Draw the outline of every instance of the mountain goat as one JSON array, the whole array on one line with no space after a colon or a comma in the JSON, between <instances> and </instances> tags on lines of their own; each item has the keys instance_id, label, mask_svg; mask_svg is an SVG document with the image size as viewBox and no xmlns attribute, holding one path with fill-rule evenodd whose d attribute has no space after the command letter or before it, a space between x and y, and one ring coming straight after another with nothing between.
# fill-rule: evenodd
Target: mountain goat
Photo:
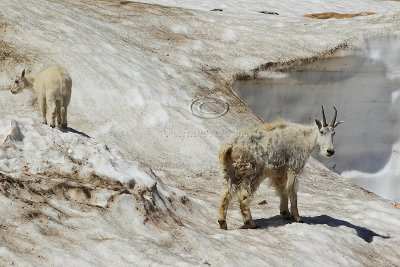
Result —
<instances>
[{"instance_id":1,"label":"mountain goat","mask_svg":"<svg viewBox=\"0 0 400 267\"><path fill-rule=\"evenodd\" d=\"M51 121L50 126L54 128L56 116L57 116L57 123L63 127L67 127L67 108L70 103L72 82L71 78L67 71L62 67L57 65L46 68L35 76L29 77L25 76L25 68L20 77L17 77L11 89L11 93L16 94L20 92L24 89L32 89L37 95L41 113L41 121L43 124L47 124L46 113L46 108L49 107L51 114Z\"/></svg>"},{"instance_id":2,"label":"mountain goat","mask_svg":"<svg viewBox=\"0 0 400 267\"><path fill-rule=\"evenodd\" d=\"M237 195L245 228L256 228L249 207L252 196L265 178L269 178L269 184L275 188L280 200L280 213L287 219L293 219L297 222L302 222L297 206L298 177L315 147L320 146L320 154L326 157L330 157L334 155L333 138L335 134L334 130L342 121L336 122L337 112L336 107L334 117L329 126L326 122L324 110L322 106L323 121L315 119L316 125L302 125L280 120L269 124L264 124L242 131L226 144L221 147L219 155L220 162L223 168L224 178L226 183L221 200L218 215L218 222L221 229L227 229L226 217L228 208L232 195ZM290 213L288 207L288 197L290 201Z\"/></svg>"}]
</instances>

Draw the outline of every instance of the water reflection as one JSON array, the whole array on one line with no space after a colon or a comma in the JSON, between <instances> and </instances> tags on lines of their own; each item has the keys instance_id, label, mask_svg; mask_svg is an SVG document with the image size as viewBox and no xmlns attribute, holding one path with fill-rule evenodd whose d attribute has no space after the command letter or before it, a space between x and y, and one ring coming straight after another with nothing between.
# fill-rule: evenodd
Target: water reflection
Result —
<instances>
[{"instance_id":1,"label":"water reflection","mask_svg":"<svg viewBox=\"0 0 400 267\"><path fill-rule=\"evenodd\" d=\"M398 97L400 88L400 37L389 37L384 39L375 39L367 40L363 47L355 49L353 55L340 58L325 59L282 72L274 78L260 80L240 81L235 82L234 89L240 98L266 121L270 121L278 117L283 117L294 122L309 123L313 121L314 116L320 117L320 106L324 104L328 118L332 116L334 104L338 109L338 119L346 121L338 127L335 143L336 153L334 158L327 159L314 155L328 167L338 172L353 170L369 173L375 173L382 169L388 163L393 151L393 145L400 140L400 129L399 125L400 111L400 97Z\"/></svg>"}]
</instances>

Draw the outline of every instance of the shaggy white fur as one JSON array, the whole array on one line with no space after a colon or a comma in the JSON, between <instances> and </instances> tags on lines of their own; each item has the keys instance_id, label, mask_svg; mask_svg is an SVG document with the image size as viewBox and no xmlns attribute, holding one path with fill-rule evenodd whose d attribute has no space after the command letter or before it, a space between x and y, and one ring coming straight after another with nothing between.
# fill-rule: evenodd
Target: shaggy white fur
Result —
<instances>
[{"instance_id":1,"label":"shaggy white fur","mask_svg":"<svg viewBox=\"0 0 400 267\"><path fill-rule=\"evenodd\" d=\"M323 122L315 120L316 125L304 125L283 121L277 121L269 124L265 124L249 129L243 130L221 148L219 157L223 168L226 185L222 197L218 217L220 228L227 229L226 218L228 205L233 194L237 194L246 229L255 227L249 207L252 196L265 178L269 178L270 185L274 187L280 198L280 213L287 219L293 218L297 222L302 222L297 206L298 176L302 171L311 153L316 147L320 145L320 154L330 158L334 153L333 143L334 129L341 121L336 122L337 113L335 108L335 115L329 126L323 113ZM288 204L289 197L291 206L289 213Z\"/></svg>"},{"instance_id":2,"label":"shaggy white fur","mask_svg":"<svg viewBox=\"0 0 400 267\"><path fill-rule=\"evenodd\" d=\"M26 70L23 70L21 76L16 78L11 90L14 95L20 92L24 89L32 89L37 94L41 112L41 122L47 125L46 112L47 108L49 108L51 113L51 121L50 126L55 128L55 120L57 115L57 123L63 127L67 127L67 108L69 104L71 96L72 80L65 68L57 65L44 69L35 76L25 77Z\"/></svg>"}]
</instances>

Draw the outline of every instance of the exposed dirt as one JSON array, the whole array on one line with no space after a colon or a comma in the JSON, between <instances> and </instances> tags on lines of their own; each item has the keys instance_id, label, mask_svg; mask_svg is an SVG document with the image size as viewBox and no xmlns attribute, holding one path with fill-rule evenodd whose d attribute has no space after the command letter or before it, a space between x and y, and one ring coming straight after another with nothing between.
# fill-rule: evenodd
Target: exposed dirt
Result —
<instances>
[{"instance_id":1,"label":"exposed dirt","mask_svg":"<svg viewBox=\"0 0 400 267\"><path fill-rule=\"evenodd\" d=\"M351 45L350 46L346 40L344 42L332 48L322 52L316 54L311 57L303 58L299 58L288 61L270 62L263 64L247 73L240 73L235 75L234 78L236 80L243 80L260 79L264 79L261 77L259 77L259 71L283 71L288 69L293 68L314 62L319 60L322 58L329 58L338 57L338 54L349 49Z\"/></svg>"},{"instance_id":2,"label":"exposed dirt","mask_svg":"<svg viewBox=\"0 0 400 267\"><path fill-rule=\"evenodd\" d=\"M11 68L9 67L21 64L26 64L31 61L26 53L24 53L22 49L16 46L9 42L5 41L5 34L9 31L15 31L15 28L10 25L4 21L0 20L0 72Z\"/></svg>"},{"instance_id":3,"label":"exposed dirt","mask_svg":"<svg viewBox=\"0 0 400 267\"><path fill-rule=\"evenodd\" d=\"M112 1L112 6L117 7L116 13L120 13L119 14L118 18L123 21L130 20L132 16L140 16L144 23L146 20L149 25L155 24L151 31L147 32L154 38L174 43L181 43L187 40L194 39L189 36L183 32L173 32L163 21L159 20L154 21L154 16L164 19L171 20L178 20L176 21L192 19L193 15L190 11L180 8L168 7L160 5L126 1L120 1L119 4Z\"/></svg>"},{"instance_id":4,"label":"exposed dirt","mask_svg":"<svg viewBox=\"0 0 400 267\"><path fill-rule=\"evenodd\" d=\"M177 13L175 12L189 14L189 13L186 9L175 7L167 6L156 4L151 4L138 2L126 1L118 1L113 0L109 1L104 1L110 3L115 6L127 9L139 11L143 11L150 12L154 14L154 12L159 12L163 14L164 16L166 13L170 13L167 15L173 15Z\"/></svg>"},{"instance_id":5,"label":"exposed dirt","mask_svg":"<svg viewBox=\"0 0 400 267\"><path fill-rule=\"evenodd\" d=\"M0 20L0 30L3 30L7 25L5 21Z\"/></svg>"},{"instance_id":6,"label":"exposed dirt","mask_svg":"<svg viewBox=\"0 0 400 267\"><path fill-rule=\"evenodd\" d=\"M344 19L356 17L361 16L367 16L375 14L376 13L370 12L351 13L343 13L329 12L325 12L323 13L319 13L307 14L303 16L305 17L317 19L329 19L333 18L338 19Z\"/></svg>"},{"instance_id":7,"label":"exposed dirt","mask_svg":"<svg viewBox=\"0 0 400 267\"><path fill-rule=\"evenodd\" d=\"M16 232L25 227L35 227L39 233L52 239L61 239L67 245L76 246L75 240L68 233L76 228L71 223L74 218L69 209L86 214L98 214L102 217L118 225L118 221L114 220L113 215L119 208L119 202L127 197L134 202L135 211L131 211L142 220L144 224L155 226L161 229L169 229L171 225L182 225L181 220L169 210L158 206L164 201L156 188L141 188L137 186L127 185L101 178L95 175L87 181L79 181L79 177L73 174L69 175L63 175L56 173L43 173L34 175L25 173L16 178L0 172L0 198L9 199L12 206L7 212L7 216L0 221L0 244L15 253L33 256L38 259L42 258L43 252L33 249L35 242L30 236L24 236L22 241L18 240ZM105 206L96 205L96 195L107 194L109 197ZM11 263L3 264L0 259L0 266L7 266ZM63 203L61 208L58 203ZM182 204L190 206L190 203Z\"/></svg>"},{"instance_id":8,"label":"exposed dirt","mask_svg":"<svg viewBox=\"0 0 400 267\"><path fill-rule=\"evenodd\" d=\"M25 54L21 53L18 48L9 43L4 41L0 41L0 63L1 61L0 67L0 71L2 71L6 69L8 69L7 65L26 64L30 62L29 57Z\"/></svg>"},{"instance_id":9,"label":"exposed dirt","mask_svg":"<svg viewBox=\"0 0 400 267\"><path fill-rule=\"evenodd\" d=\"M88 179L83 180L75 173L63 175L58 173L41 173L33 175L29 173L25 173L16 178L0 172L0 194L12 200L24 203L30 208L21 216L28 220L42 216L42 211L44 206L55 208L51 203L52 199L67 201L74 208L81 211L87 211L94 209L105 212L114 205L114 202L118 200L119 196L124 194L128 194L133 196L137 203L142 203L138 206L145 219L144 223L149 222L158 226L158 221L165 216L164 212L155 205L155 199L159 197L156 186L149 188L138 187L131 183L127 184L123 184L117 181L112 181L94 174ZM106 203L100 205L96 199L99 193L104 194L105 191L109 196ZM67 214L61 214L61 217L65 215ZM170 218L171 214L167 217Z\"/></svg>"}]
</instances>

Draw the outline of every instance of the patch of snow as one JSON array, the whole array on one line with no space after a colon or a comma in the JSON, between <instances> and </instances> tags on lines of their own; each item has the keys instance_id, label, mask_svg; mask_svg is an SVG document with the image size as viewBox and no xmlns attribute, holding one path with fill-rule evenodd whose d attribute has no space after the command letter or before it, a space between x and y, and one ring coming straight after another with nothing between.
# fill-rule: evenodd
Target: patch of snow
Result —
<instances>
[{"instance_id":1,"label":"patch of snow","mask_svg":"<svg viewBox=\"0 0 400 267\"><path fill-rule=\"evenodd\" d=\"M261 58L262 57L257 57L243 56L245 57L240 57L236 58L232 61L232 65L238 68L240 67L243 68L248 69L252 69L253 66L259 66L265 63L265 59Z\"/></svg>"},{"instance_id":2,"label":"patch of snow","mask_svg":"<svg viewBox=\"0 0 400 267\"><path fill-rule=\"evenodd\" d=\"M232 0L228 2L205 0L200 2L195 0L144 0L143 2L148 3L187 8L204 11L209 11L216 8L223 9L223 12L226 12L238 14L256 14L262 11L278 12L281 15L303 15L304 13L337 12L341 13L345 10L350 13L354 13L370 11L375 12L394 12L391 8L398 9L398 4L393 1L386 1L384 6L381 1L370 1L354 0L345 4L338 4L333 0L325 1L316 3L315 1L311 0L302 1L301 3L293 1L284 2L276 1L267 2L260 0L252 1L250 5L247 1L239 0Z\"/></svg>"},{"instance_id":3,"label":"patch of snow","mask_svg":"<svg viewBox=\"0 0 400 267\"><path fill-rule=\"evenodd\" d=\"M365 173L357 171L347 171L342 173L343 177L353 181L364 188L375 192L379 195L385 196L389 199L392 199L400 203L400 197L397 190L392 190L395 189L400 188L400 168L399 164L400 160L400 142L393 145L393 151L391 156L389 160L385 166L379 171L375 173ZM385 181L384 183L381 181Z\"/></svg>"},{"instance_id":4,"label":"patch of snow","mask_svg":"<svg viewBox=\"0 0 400 267\"><path fill-rule=\"evenodd\" d=\"M16 175L24 170L34 174L40 172L70 173L74 170L78 171L80 177L89 177L93 174L123 183L132 183L146 187L151 187L155 185L156 181L149 174L142 170L139 163L122 159L119 152L114 150L111 152L106 145L98 143L92 139L72 132L63 132L56 129L51 129L47 126L43 125L38 122L28 118L22 118L19 123L14 120L2 120L0 128L6 128L7 123L11 125L11 133L6 136L0 134L0 140L11 137L12 146L7 149L3 148L3 154L8 155L2 158L2 164L8 166L8 172L12 171ZM20 129L20 134L14 129Z\"/></svg>"},{"instance_id":5,"label":"patch of snow","mask_svg":"<svg viewBox=\"0 0 400 267\"><path fill-rule=\"evenodd\" d=\"M233 42L237 41L237 37L235 31L231 29L227 29L223 32L222 37L223 41L228 42Z\"/></svg>"},{"instance_id":6,"label":"patch of snow","mask_svg":"<svg viewBox=\"0 0 400 267\"><path fill-rule=\"evenodd\" d=\"M400 90L392 92L391 99L392 103L394 103L399 99L400 95Z\"/></svg>"},{"instance_id":7,"label":"patch of snow","mask_svg":"<svg viewBox=\"0 0 400 267\"><path fill-rule=\"evenodd\" d=\"M288 77L288 74L283 72L277 72L265 71L261 71L257 73L257 78L266 79L282 79Z\"/></svg>"},{"instance_id":8,"label":"patch of snow","mask_svg":"<svg viewBox=\"0 0 400 267\"><path fill-rule=\"evenodd\" d=\"M171 30L173 33L180 34L186 34L188 33L188 29L186 25L180 25L174 24L176 25L172 25Z\"/></svg>"}]
</instances>

